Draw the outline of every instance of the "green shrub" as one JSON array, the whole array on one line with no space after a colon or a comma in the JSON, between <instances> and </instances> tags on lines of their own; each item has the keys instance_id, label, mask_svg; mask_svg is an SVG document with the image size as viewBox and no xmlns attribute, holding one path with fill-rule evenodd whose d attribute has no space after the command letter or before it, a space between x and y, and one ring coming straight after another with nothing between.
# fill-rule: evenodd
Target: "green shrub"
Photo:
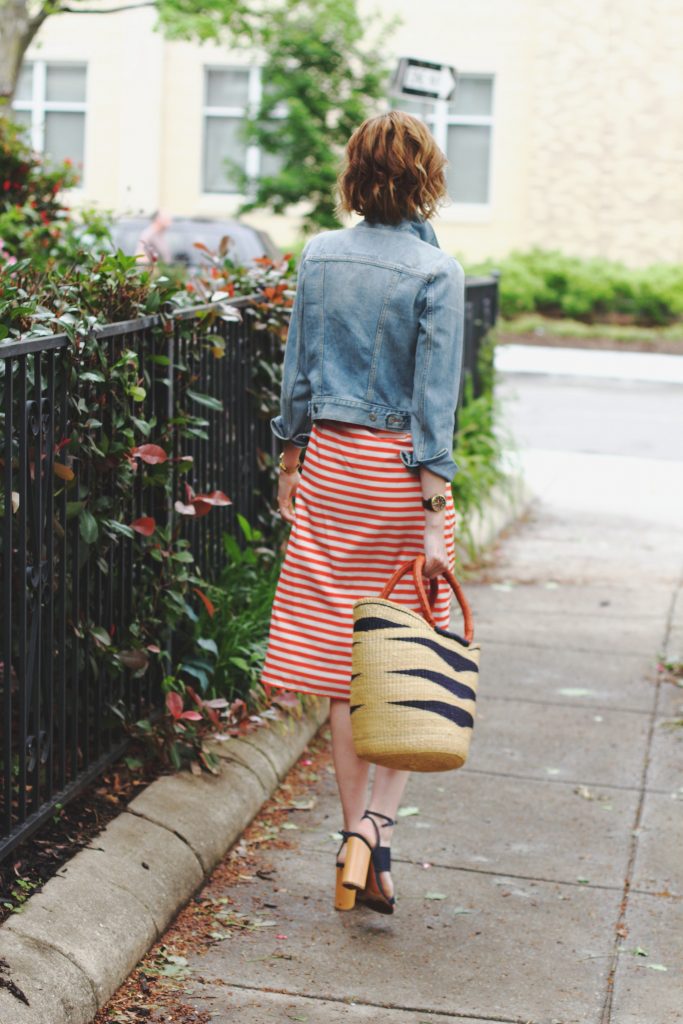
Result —
<instances>
[{"instance_id":1,"label":"green shrub","mask_svg":"<svg viewBox=\"0 0 683 1024\"><path fill-rule=\"evenodd\" d=\"M613 319L615 315L645 325L670 323L683 316L683 265L659 264L641 269L630 268L619 262L592 258L585 259L556 251L534 248L526 252L515 251L501 261L487 261L469 269L472 273L489 271L494 264L501 272L500 291L500 312L507 319L526 313L537 312L549 316L568 317L589 322Z\"/></svg>"},{"instance_id":2,"label":"green shrub","mask_svg":"<svg viewBox=\"0 0 683 1024\"><path fill-rule=\"evenodd\" d=\"M237 518L241 532L240 541L234 536L224 533L223 540L226 562L215 583L204 583L203 587L207 600L197 626L197 643L215 655L201 666L206 678L199 677L203 693L230 701L242 698L253 706L260 704L263 693L259 680L266 649L273 599L283 556L280 543L265 546L263 534L238 513ZM180 668L186 672L197 667L196 658L194 662L185 661ZM282 540L285 534L285 526L282 522L278 532Z\"/></svg>"},{"instance_id":3,"label":"green shrub","mask_svg":"<svg viewBox=\"0 0 683 1024\"><path fill-rule=\"evenodd\" d=\"M503 446L498 423L499 409L495 392L495 371L494 367L495 333L491 332L481 347L478 366L481 385L481 395L473 398L473 383L470 377L466 378L463 399L458 414L458 421L453 454L458 470L452 482L452 494L457 516L456 535L471 557L475 555L468 526L473 512L481 511L492 489L504 479L503 456Z\"/></svg>"}]
</instances>

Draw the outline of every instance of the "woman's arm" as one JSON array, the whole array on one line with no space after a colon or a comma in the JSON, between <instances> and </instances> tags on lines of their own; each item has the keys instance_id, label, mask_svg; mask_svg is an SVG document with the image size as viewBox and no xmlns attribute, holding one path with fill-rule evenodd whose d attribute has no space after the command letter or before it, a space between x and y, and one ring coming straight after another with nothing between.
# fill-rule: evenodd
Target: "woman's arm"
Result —
<instances>
[{"instance_id":1,"label":"woman's arm","mask_svg":"<svg viewBox=\"0 0 683 1024\"><path fill-rule=\"evenodd\" d=\"M463 354L464 330L464 271L455 259L446 256L440 263L433 276L425 282L421 298L415 361L411 416L412 451L402 451L401 458L409 468L425 466L448 482L455 476L458 467L453 460L454 422L460 388Z\"/></svg>"},{"instance_id":2,"label":"woman's arm","mask_svg":"<svg viewBox=\"0 0 683 1024\"><path fill-rule=\"evenodd\" d=\"M450 567L447 552L445 534L445 509L437 512L424 509L424 543L425 565L423 571L424 575L428 578L438 575ZM425 467L420 467L419 471L423 498L427 499L437 494L446 494L450 488L450 484L442 477L432 472Z\"/></svg>"},{"instance_id":3,"label":"woman's arm","mask_svg":"<svg viewBox=\"0 0 683 1024\"><path fill-rule=\"evenodd\" d=\"M306 447L310 436L311 422L308 407L310 396L310 382L305 371L305 340L303 334L303 308L305 300L305 255L309 244L308 242L302 254L294 299L291 311L287 338L285 346L280 393L280 414L270 419L270 426L274 435L284 442L293 441L300 447Z\"/></svg>"}]
</instances>

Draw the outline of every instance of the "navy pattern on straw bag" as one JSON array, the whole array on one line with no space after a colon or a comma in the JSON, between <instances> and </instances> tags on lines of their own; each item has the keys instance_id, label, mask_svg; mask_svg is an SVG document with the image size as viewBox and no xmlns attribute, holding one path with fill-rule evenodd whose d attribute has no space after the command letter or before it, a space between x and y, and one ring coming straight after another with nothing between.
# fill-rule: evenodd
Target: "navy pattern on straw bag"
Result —
<instances>
[{"instance_id":1,"label":"navy pattern on straw bag","mask_svg":"<svg viewBox=\"0 0 683 1024\"><path fill-rule=\"evenodd\" d=\"M480 646L474 643L471 611L460 586L450 570L443 574L456 595L464 620L464 636L437 627L431 611L438 592L437 578L430 580L430 597L428 601L422 579L424 554L398 568L377 597L362 598L354 603L354 619L350 705L353 740L357 755L367 761L398 769L421 771L445 771L461 767L467 759L474 722L478 681ZM422 615L388 598L398 580L409 571L413 575Z\"/></svg>"}]
</instances>

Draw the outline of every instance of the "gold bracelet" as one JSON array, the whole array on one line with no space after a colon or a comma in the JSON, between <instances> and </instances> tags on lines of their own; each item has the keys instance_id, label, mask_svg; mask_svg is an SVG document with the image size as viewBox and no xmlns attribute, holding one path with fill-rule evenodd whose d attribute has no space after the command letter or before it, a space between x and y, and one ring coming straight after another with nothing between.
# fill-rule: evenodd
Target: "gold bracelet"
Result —
<instances>
[{"instance_id":1,"label":"gold bracelet","mask_svg":"<svg viewBox=\"0 0 683 1024\"><path fill-rule=\"evenodd\" d=\"M279 458L278 465L279 469L287 474L292 474L300 469L301 463L298 459L295 466L291 468L287 467L284 461L284 452L281 452Z\"/></svg>"}]
</instances>

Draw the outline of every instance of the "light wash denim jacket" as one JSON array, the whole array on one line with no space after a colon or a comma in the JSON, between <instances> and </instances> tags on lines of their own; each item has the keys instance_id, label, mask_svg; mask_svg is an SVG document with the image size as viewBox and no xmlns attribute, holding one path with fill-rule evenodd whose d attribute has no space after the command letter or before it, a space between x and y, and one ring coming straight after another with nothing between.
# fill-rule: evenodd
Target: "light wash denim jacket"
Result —
<instances>
[{"instance_id":1,"label":"light wash denim jacket","mask_svg":"<svg viewBox=\"0 0 683 1024\"><path fill-rule=\"evenodd\" d=\"M440 249L431 225L426 222L405 220L395 226L361 221L352 228L324 232L309 240L303 251L285 351L279 415L269 421L276 437L306 447L313 419L331 419L391 430L411 432L413 447L399 452L404 465L415 469L422 464L450 482L458 469L452 457L455 412L460 389L464 318L464 273L459 263Z\"/></svg>"}]
</instances>

